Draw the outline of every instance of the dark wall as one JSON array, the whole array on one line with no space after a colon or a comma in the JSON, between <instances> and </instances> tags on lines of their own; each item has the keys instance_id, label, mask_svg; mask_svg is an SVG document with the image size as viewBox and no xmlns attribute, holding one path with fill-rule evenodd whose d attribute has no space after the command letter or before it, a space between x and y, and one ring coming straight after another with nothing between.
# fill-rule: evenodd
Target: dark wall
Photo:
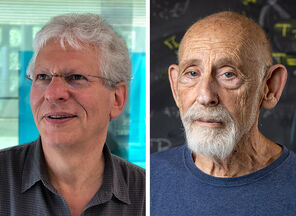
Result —
<instances>
[{"instance_id":1,"label":"dark wall","mask_svg":"<svg viewBox=\"0 0 296 216\"><path fill-rule=\"evenodd\" d=\"M177 62L177 58L176 54L178 49L179 43L186 30L197 20L213 13L226 10L239 12L251 18L261 25L270 37L273 47L273 51L274 63L282 63L288 68L288 79L283 94L279 103L273 110L262 110L259 119L259 128L264 135L274 141L285 145L291 150L296 151L296 41L296 1L288 0L222 0L224 1L212 0L151 0L150 12L151 26L150 30L151 50L150 58L151 80L150 92L151 116L151 153L162 150L185 143L183 128L179 117L179 113L172 96L168 79L167 70L169 65Z\"/></svg>"}]
</instances>

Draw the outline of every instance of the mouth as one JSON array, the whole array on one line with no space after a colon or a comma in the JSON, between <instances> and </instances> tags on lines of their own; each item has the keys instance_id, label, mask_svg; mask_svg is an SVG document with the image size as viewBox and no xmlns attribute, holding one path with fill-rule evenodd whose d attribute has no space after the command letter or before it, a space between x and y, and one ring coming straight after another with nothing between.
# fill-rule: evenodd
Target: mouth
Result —
<instances>
[{"instance_id":1,"label":"mouth","mask_svg":"<svg viewBox=\"0 0 296 216\"><path fill-rule=\"evenodd\" d=\"M221 127L225 124L223 122L219 120L211 119L200 118L198 119L197 119L193 122L197 122L199 125L203 126L216 128L217 127Z\"/></svg>"},{"instance_id":2,"label":"mouth","mask_svg":"<svg viewBox=\"0 0 296 216\"><path fill-rule=\"evenodd\" d=\"M53 123L64 123L77 117L78 116L70 113L60 112L56 112L58 113L49 113L45 115L44 116L44 117L48 122Z\"/></svg>"}]
</instances>

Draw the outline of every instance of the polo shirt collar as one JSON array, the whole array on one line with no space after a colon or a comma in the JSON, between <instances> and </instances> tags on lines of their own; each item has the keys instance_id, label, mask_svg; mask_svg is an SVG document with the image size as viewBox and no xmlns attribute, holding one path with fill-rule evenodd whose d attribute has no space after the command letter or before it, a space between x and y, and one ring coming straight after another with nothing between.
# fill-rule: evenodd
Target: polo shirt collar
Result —
<instances>
[{"instance_id":1,"label":"polo shirt collar","mask_svg":"<svg viewBox=\"0 0 296 216\"><path fill-rule=\"evenodd\" d=\"M126 181L124 180L126 179L123 172L121 165L118 163L117 156L112 155L107 145L105 143L103 150L103 152L105 159L104 178L103 183L101 187L89 204L87 207L89 207L95 205L99 203L103 203L108 201L114 196L119 200L127 204L131 203L129 198L128 185Z\"/></svg>"},{"instance_id":2,"label":"polo shirt collar","mask_svg":"<svg viewBox=\"0 0 296 216\"><path fill-rule=\"evenodd\" d=\"M40 137L32 144L28 144L31 146L28 149L24 163L24 166L22 174L22 192L24 192L31 188L35 183L43 179L47 182L48 182L46 171L46 168L44 156L41 144L41 139Z\"/></svg>"}]
</instances>

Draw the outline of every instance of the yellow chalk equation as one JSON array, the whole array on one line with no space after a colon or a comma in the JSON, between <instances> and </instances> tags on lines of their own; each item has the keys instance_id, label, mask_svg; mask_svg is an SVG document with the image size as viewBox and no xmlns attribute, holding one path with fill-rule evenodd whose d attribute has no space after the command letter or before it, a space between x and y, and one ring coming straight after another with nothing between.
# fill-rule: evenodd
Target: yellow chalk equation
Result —
<instances>
[{"instance_id":1,"label":"yellow chalk equation","mask_svg":"<svg viewBox=\"0 0 296 216\"><path fill-rule=\"evenodd\" d=\"M257 0L242 0L242 4L246 6L250 3L256 4L257 2Z\"/></svg>"},{"instance_id":2,"label":"yellow chalk equation","mask_svg":"<svg viewBox=\"0 0 296 216\"><path fill-rule=\"evenodd\" d=\"M277 23L275 26L275 28L280 30L282 34L283 37L286 37L287 35L287 30L291 30L289 29L293 26L289 23Z\"/></svg>"},{"instance_id":3,"label":"yellow chalk equation","mask_svg":"<svg viewBox=\"0 0 296 216\"><path fill-rule=\"evenodd\" d=\"M296 56L288 55L286 53L282 53L278 52L280 53L272 53L272 56L276 59L277 63L286 65L287 66L296 66Z\"/></svg>"},{"instance_id":4,"label":"yellow chalk equation","mask_svg":"<svg viewBox=\"0 0 296 216\"><path fill-rule=\"evenodd\" d=\"M164 44L170 49L172 50L177 54L179 46L180 43L176 41L176 35L173 35L171 36L165 40L164 39Z\"/></svg>"},{"instance_id":5,"label":"yellow chalk equation","mask_svg":"<svg viewBox=\"0 0 296 216\"><path fill-rule=\"evenodd\" d=\"M274 29L276 33L277 31L282 37L291 39L292 40L296 40L296 19L289 19L291 20L281 21L279 22L274 25Z\"/></svg>"},{"instance_id":6,"label":"yellow chalk equation","mask_svg":"<svg viewBox=\"0 0 296 216\"><path fill-rule=\"evenodd\" d=\"M293 29L292 32L293 38L296 39L296 29Z\"/></svg>"}]
</instances>

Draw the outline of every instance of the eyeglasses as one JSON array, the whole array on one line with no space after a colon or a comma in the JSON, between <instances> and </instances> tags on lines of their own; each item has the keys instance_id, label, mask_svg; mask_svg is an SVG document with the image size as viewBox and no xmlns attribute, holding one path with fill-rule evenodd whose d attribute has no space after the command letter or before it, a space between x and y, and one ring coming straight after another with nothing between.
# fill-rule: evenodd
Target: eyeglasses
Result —
<instances>
[{"instance_id":1,"label":"eyeglasses","mask_svg":"<svg viewBox=\"0 0 296 216\"><path fill-rule=\"evenodd\" d=\"M46 89L49 85L54 77L58 77L62 78L67 85L71 88L76 89L87 87L91 81L88 77L91 77L100 79L106 82L107 85L113 88L119 83L115 82L110 79L101 76L81 74L63 74L65 75L59 74L49 74L39 73L41 74L27 75L26 74L26 78L32 81L32 85L36 88L42 89Z\"/></svg>"}]
</instances>

